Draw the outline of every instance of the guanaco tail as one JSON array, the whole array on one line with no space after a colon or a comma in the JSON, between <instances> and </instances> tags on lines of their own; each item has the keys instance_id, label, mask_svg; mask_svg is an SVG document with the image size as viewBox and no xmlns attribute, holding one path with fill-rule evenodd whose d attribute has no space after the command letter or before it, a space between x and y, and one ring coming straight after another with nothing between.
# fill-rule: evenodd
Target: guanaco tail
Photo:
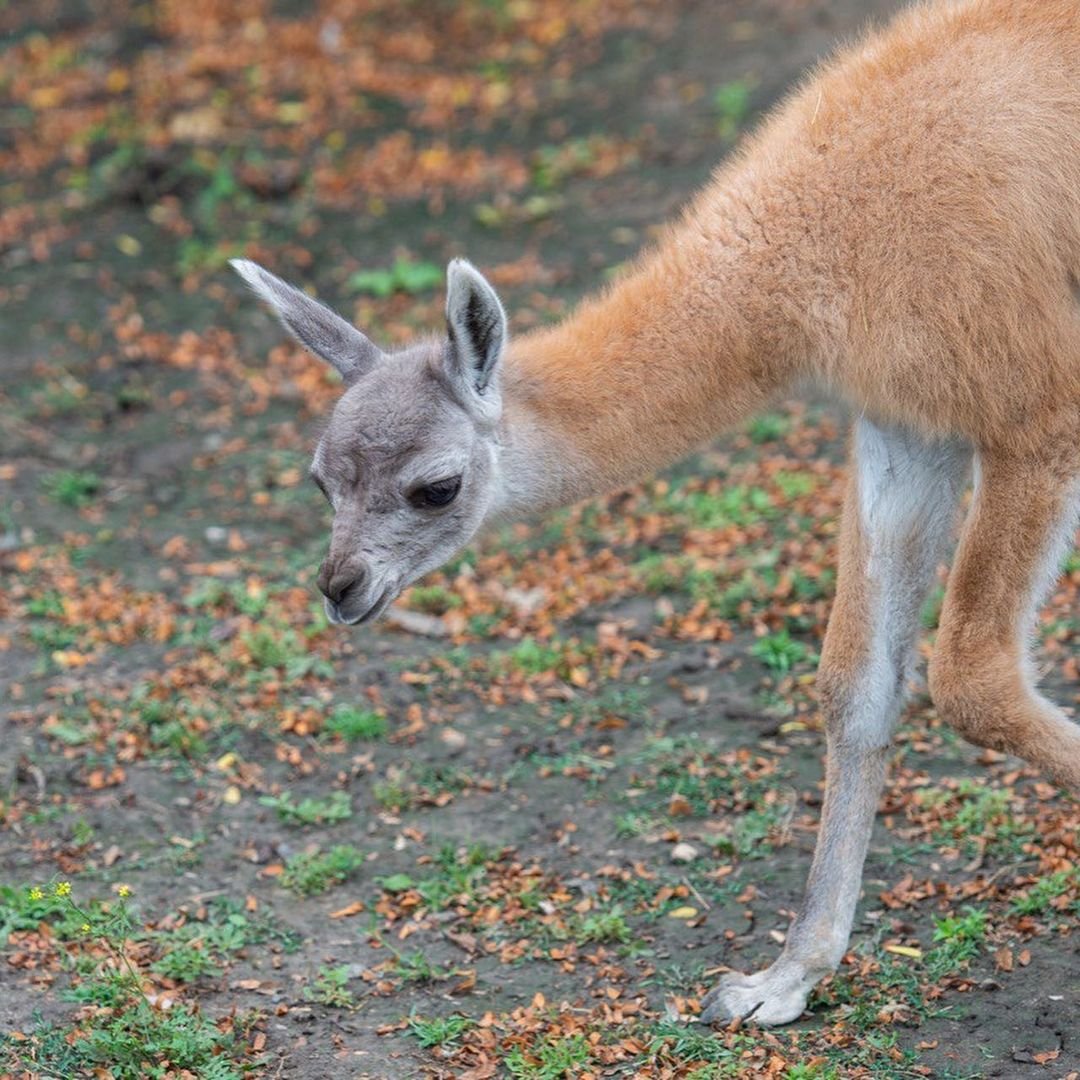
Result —
<instances>
[{"instance_id":1,"label":"guanaco tail","mask_svg":"<svg viewBox=\"0 0 1080 1080\"><path fill-rule=\"evenodd\" d=\"M1036 611L1075 535L1080 505L1080 8L1074 0L962 0L919 5L821 68L749 139L631 271L555 326L509 340L506 315L492 287L469 262L448 266L447 335L387 355L344 319L249 261L232 264L300 342L340 371L346 387L315 453L311 473L334 509L330 547L318 578L330 620L354 625L375 618L410 584L457 553L486 523L561 505L635 481L748 418L782 392L814 381L848 404L856 415L840 539L838 587L817 678L827 730L826 796L806 895L778 960L759 974L730 974L704 999L704 1021L752 1015L756 1023L781 1024L801 1015L813 984L836 967L847 949L867 846L912 660L922 602L948 549L962 493L973 476L974 496L952 565L928 680L937 712L970 742L1023 757L1061 784L1080 787L1080 728L1037 692L1026 650Z\"/></svg>"}]
</instances>

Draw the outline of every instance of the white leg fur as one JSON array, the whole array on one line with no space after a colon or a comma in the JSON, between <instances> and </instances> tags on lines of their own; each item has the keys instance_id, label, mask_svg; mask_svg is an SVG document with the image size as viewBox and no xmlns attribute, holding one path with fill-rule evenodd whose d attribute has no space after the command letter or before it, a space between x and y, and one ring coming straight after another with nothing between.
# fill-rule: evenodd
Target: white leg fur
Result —
<instances>
[{"instance_id":1,"label":"white leg fur","mask_svg":"<svg viewBox=\"0 0 1080 1080\"><path fill-rule=\"evenodd\" d=\"M899 430L884 430L860 419L854 435L854 475L849 484L842 557L843 572L826 641L819 678L828 728L826 796L815 855L802 908L791 928L782 954L770 968L752 975L731 974L705 998L702 1018L706 1023L751 1015L758 1024L783 1024L799 1017L814 984L838 965L847 947L861 884L861 874L884 775L889 744L902 705L922 605L936 566L944 554L971 459L971 450L954 441L931 443Z\"/></svg>"}]
</instances>

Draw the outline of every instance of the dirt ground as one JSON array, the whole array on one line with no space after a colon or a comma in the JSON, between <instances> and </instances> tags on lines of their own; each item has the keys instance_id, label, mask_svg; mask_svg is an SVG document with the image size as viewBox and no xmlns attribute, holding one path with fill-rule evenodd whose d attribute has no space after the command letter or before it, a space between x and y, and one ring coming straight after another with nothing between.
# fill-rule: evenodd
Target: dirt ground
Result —
<instances>
[{"instance_id":1,"label":"dirt ground","mask_svg":"<svg viewBox=\"0 0 1080 1080\"><path fill-rule=\"evenodd\" d=\"M851 952L791 1029L708 1030L695 1021L700 998L723 970L755 968L775 956L800 897L820 810L822 741L813 674L832 591L845 419L832 405L789 402L640 488L494 534L404 597L387 623L355 630L327 626L314 584L329 514L306 475L307 455L339 388L325 369L291 345L225 267L240 253L308 285L384 343L440 328L444 261L465 253L497 283L517 331L558 316L646 243L762 113L822 55L900 5L880 0L668 1L540 0L110 3L0 5L0 715L0 1066L13 1076L517 1077L1063 1077L1080 1075L1080 806L1018 762L967 747L939 724L921 681L913 690L875 832ZM1038 661L1048 693L1074 712L1080 699L1080 558L1073 556L1040 625Z\"/></svg>"}]
</instances>

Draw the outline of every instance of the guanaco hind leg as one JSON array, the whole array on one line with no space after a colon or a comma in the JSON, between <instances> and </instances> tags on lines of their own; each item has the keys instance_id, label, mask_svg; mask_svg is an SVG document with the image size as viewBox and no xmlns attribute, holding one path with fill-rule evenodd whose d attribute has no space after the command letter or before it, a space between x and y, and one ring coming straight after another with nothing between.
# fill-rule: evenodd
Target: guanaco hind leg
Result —
<instances>
[{"instance_id":1,"label":"guanaco hind leg","mask_svg":"<svg viewBox=\"0 0 1080 1080\"><path fill-rule=\"evenodd\" d=\"M836 967L846 949L860 889L862 868L881 789L891 737L901 708L923 601L938 563L944 557L971 458L970 450L955 442L929 443L901 430L883 430L864 420L857 424L841 535L838 591L824 646L819 678L827 724L828 753L822 821L803 905L790 930L784 950L772 967L753 975L731 974L705 998L702 1020L709 1022L752 1014L756 1023L783 1024L800 1016L813 984Z\"/></svg>"},{"instance_id":2,"label":"guanaco hind leg","mask_svg":"<svg viewBox=\"0 0 1080 1080\"><path fill-rule=\"evenodd\" d=\"M1080 728L1037 692L1028 658L1029 639L1041 601L1059 573L1062 560L1074 540L1080 509L1080 449L1074 445L1058 456L1036 460L980 454L975 497L951 573L930 671L931 693L939 713L970 742L1022 757L1062 784L1080 789Z\"/></svg>"}]
</instances>

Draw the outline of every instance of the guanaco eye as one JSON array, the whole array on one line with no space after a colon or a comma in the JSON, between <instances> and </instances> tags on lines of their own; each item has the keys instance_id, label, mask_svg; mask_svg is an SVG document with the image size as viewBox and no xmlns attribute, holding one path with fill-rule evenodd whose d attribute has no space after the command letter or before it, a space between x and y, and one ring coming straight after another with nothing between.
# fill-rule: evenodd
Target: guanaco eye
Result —
<instances>
[{"instance_id":1,"label":"guanaco eye","mask_svg":"<svg viewBox=\"0 0 1080 1080\"><path fill-rule=\"evenodd\" d=\"M420 508L439 508L447 506L456 498L460 490L462 479L460 475L417 487L410 492L408 497L413 506Z\"/></svg>"}]
</instances>

